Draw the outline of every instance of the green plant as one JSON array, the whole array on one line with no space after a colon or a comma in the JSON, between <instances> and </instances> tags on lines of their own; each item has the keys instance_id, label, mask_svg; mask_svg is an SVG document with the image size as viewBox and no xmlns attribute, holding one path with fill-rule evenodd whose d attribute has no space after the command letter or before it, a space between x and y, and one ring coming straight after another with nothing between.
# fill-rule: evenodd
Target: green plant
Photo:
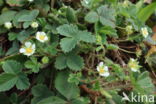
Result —
<instances>
[{"instance_id":1,"label":"green plant","mask_svg":"<svg viewBox=\"0 0 156 104\"><path fill-rule=\"evenodd\" d=\"M153 2L147 6L144 4L143 0L138 1L137 3L133 3L127 0L123 1L113 0L74 0L4 0L0 0L0 43L1 41L0 50L0 103L7 104L104 104L134 104L138 102L125 101L122 99L125 93L129 96L133 93L141 95L150 95L155 96L153 92L155 91L155 67L155 48L153 49L155 45L155 40L152 35L153 31L152 30L154 23L150 24L153 20L152 16L155 18L154 12L156 3ZM154 102L149 102L143 101L138 104L154 104ZM149 49L151 46L153 50Z\"/></svg>"}]
</instances>

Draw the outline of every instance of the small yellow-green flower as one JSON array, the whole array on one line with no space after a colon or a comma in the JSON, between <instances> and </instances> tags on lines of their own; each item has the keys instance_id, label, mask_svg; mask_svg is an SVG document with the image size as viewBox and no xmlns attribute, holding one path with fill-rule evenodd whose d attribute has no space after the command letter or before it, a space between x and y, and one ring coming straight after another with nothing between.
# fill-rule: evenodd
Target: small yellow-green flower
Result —
<instances>
[{"instance_id":1,"label":"small yellow-green flower","mask_svg":"<svg viewBox=\"0 0 156 104\"><path fill-rule=\"evenodd\" d=\"M36 39L43 43L47 41L48 39L48 37L45 32L37 32L36 35Z\"/></svg>"},{"instance_id":2,"label":"small yellow-green flower","mask_svg":"<svg viewBox=\"0 0 156 104\"><path fill-rule=\"evenodd\" d=\"M135 72L139 71L140 66L138 61L136 59L130 58L129 63L128 61L128 66L131 70L131 71Z\"/></svg>"},{"instance_id":3,"label":"small yellow-green flower","mask_svg":"<svg viewBox=\"0 0 156 104\"><path fill-rule=\"evenodd\" d=\"M33 44L30 42L26 42L24 47L20 48L19 52L20 50L20 53L24 53L22 54L29 56L33 54L34 54L35 50L35 44Z\"/></svg>"},{"instance_id":4,"label":"small yellow-green flower","mask_svg":"<svg viewBox=\"0 0 156 104\"><path fill-rule=\"evenodd\" d=\"M5 22L4 24L5 28L10 29L13 27L11 22Z\"/></svg>"},{"instance_id":5,"label":"small yellow-green flower","mask_svg":"<svg viewBox=\"0 0 156 104\"><path fill-rule=\"evenodd\" d=\"M148 30L146 27L142 27L144 28L141 28L141 32L144 38L145 38L149 35Z\"/></svg>"},{"instance_id":6,"label":"small yellow-green flower","mask_svg":"<svg viewBox=\"0 0 156 104\"><path fill-rule=\"evenodd\" d=\"M127 25L129 26L126 26L126 31L128 35L132 34L133 32L133 27L131 25Z\"/></svg>"},{"instance_id":7,"label":"small yellow-green flower","mask_svg":"<svg viewBox=\"0 0 156 104\"><path fill-rule=\"evenodd\" d=\"M102 37L100 35L96 35L96 39L97 43L101 43L102 41Z\"/></svg>"},{"instance_id":8,"label":"small yellow-green flower","mask_svg":"<svg viewBox=\"0 0 156 104\"><path fill-rule=\"evenodd\" d=\"M37 22L32 22L31 27L33 28L37 28L39 26Z\"/></svg>"},{"instance_id":9,"label":"small yellow-green flower","mask_svg":"<svg viewBox=\"0 0 156 104\"><path fill-rule=\"evenodd\" d=\"M104 65L103 61L102 63L101 61L97 67L97 71L98 71L100 76L108 77L110 74L108 70L108 66Z\"/></svg>"}]
</instances>

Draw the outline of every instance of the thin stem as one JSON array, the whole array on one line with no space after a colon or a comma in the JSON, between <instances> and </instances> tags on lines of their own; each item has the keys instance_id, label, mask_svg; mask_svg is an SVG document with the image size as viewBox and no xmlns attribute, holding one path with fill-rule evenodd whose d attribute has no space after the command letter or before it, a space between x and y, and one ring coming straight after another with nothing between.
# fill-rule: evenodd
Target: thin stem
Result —
<instances>
[{"instance_id":1,"label":"thin stem","mask_svg":"<svg viewBox=\"0 0 156 104\"><path fill-rule=\"evenodd\" d=\"M127 50L125 50L121 48L118 49L124 52L132 54L136 54L136 52L132 52Z\"/></svg>"}]
</instances>

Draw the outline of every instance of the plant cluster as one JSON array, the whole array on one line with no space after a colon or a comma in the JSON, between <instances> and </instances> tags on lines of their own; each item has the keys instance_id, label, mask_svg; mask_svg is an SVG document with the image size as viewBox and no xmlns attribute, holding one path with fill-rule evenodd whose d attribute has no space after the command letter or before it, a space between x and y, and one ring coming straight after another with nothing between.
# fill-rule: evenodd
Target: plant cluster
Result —
<instances>
[{"instance_id":1,"label":"plant cluster","mask_svg":"<svg viewBox=\"0 0 156 104\"><path fill-rule=\"evenodd\" d=\"M75 0L0 0L0 50L0 104L130 104L131 102L122 100L123 92L129 95L132 93L143 95L154 95L155 88L154 83L154 78L156 78L155 71L156 49L155 51L156 40L153 34L152 28L155 23L150 22L155 20L151 17L156 17L154 13L156 6L155 2L150 3L145 0L140 0L136 3L126 0L125 1L119 0L81 0L83 1ZM142 102L138 104L154 104L154 102ZM146 2L149 3L147 6Z\"/></svg>"}]
</instances>

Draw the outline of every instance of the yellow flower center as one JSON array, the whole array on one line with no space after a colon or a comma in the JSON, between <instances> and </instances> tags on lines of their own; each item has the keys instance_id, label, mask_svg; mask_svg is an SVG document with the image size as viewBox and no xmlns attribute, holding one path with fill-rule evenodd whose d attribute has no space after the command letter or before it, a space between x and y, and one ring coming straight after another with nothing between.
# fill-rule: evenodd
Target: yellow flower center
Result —
<instances>
[{"instance_id":1,"label":"yellow flower center","mask_svg":"<svg viewBox=\"0 0 156 104\"><path fill-rule=\"evenodd\" d=\"M39 38L40 40L44 40L45 38L45 36L44 35L40 35Z\"/></svg>"},{"instance_id":2,"label":"yellow flower center","mask_svg":"<svg viewBox=\"0 0 156 104\"><path fill-rule=\"evenodd\" d=\"M100 67L99 72L101 74L103 74L105 72L103 67Z\"/></svg>"},{"instance_id":3,"label":"yellow flower center","mask_svg":"<svg viewBox=\"0 0 156 104\"><path fill-rule=\"evenodd\" d=\"M34 50L30 48L26 48L26 53L32 53L33 51Z\"/></svg>"},{"instance_id":4,"label":"yellow flower center","mask_svg":"<svg viewBox=\"0 0 156 104\"><path fill-rule=\"evenodd\" d=\"M133 63L131 63L130 62L129 67L132 68L136 69L137 68L137 64Z\"/></svg>"}]
</instances>

